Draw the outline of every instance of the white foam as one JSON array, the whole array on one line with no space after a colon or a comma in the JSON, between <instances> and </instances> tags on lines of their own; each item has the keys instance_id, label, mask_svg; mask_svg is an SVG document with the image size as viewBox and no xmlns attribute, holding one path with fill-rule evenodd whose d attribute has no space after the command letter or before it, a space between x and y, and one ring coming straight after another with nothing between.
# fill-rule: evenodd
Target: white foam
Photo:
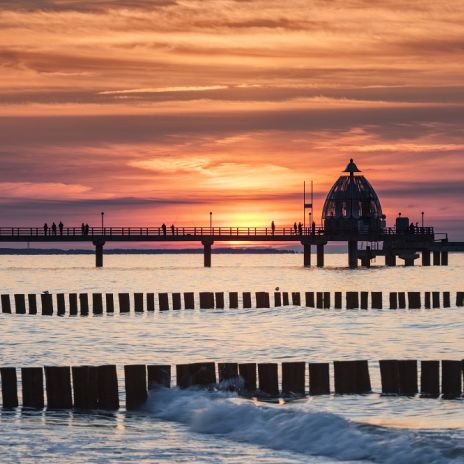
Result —
<instances>
[{"instance_id":1,"label":"white foam","mask_svg":"<svg viewBox=\"0 0 464 464\"><path fill-rule=\"evenodd\" d=\"M437 464L453 462L462 462L462 454L453 456L430 438L419 431L391 429L353 422L333 413L303 410L289 405L273 405L258 403L238 398L233 394L195 390L162 389L151 394L147 407L156 417L185 424L193 432L209 434L217 434L234 441L250 443L277 450L282 450L349 461L360 460L389 464Z\"/></svg>"}]
</instances>

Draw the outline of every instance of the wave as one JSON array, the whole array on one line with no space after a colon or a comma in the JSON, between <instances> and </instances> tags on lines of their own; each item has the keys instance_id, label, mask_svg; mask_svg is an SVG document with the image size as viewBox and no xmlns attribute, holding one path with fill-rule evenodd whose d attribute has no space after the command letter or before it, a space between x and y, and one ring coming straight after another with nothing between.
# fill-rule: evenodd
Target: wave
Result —
<instances>
[{"instance_id":1,"label":"wave","mask_svg":"<svg viewBox=\"0 0 464 464\"><path fill-rule=\"evenodd\" d=\"M355 461L359 460L385 464L434 464L463 462L464 450L458 443L460 439L429 432L407 429L393 429L350 421L334 413L303 410L290 404L276 405L255 402L239 398L234 393L214 392L193 389L181 390L175 388L152 391L146 409L157 418L184 424L193 432L207 434L215 434L234 441L259 445L270 449L294 452L344 461Z\"/></svg>"}]
</instances>

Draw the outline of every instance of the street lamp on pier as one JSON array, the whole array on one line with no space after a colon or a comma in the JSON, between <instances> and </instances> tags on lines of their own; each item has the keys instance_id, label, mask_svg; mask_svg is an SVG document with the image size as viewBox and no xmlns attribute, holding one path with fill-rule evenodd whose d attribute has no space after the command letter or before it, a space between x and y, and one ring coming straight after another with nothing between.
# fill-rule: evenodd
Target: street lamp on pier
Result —
<instances>
[{"instance_id":1,"label":"street lamp on pier","mask_svg":"<svg viewBox=\"0 0 464 464\"><path fill-rule=\"evenodd\" d=\"M104 213L102 210L101 215L101 225L103 231L104 225Z\"/></svg>"},{"instance_id":2,"label":"street lamp on pier","mask_svg":"<svg viewBox=\"0 0 464 464\"><path fill-rule=\"evenodd\" d=\"M210 234L212 234L212 214L213 214L210 210L209 214L210 218Z\"/></svg>"},{"instance_id":3,"label":"street lamp on pier","mask_svg":"<svg viewBox=\"0 0 464 464\"><path fill-rule=\"evenodd\" d=\"M422 211L421 214L421 223L423 229L424 227L424 211Z\"/></svg>"}]
</instances>

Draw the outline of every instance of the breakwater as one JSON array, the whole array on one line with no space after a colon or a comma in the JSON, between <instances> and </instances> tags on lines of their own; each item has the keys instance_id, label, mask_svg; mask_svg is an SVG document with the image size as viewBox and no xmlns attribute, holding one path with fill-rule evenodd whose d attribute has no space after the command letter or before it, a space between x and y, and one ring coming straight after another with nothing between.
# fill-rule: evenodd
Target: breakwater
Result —
<instances>
[{"instance_id":1,"label":"breakwater","mask_svg":"<svg viewBox=\"0 0 464 464\"><path fill-rule=\"evenodd\" d=\"M351 291L343 292L312 291L302 292L232 292L136 293L91 293L56 293L0 295L2 313L28 314L81 316L111 314L117 313L121 314L176 310L209 309L260 309L289 306L323 309L345 309L349 310L386 309L431 309L457 307L464 307L464 292L435 291L423 292L390 292L384 296L384 292Z\"/></svg>"}]
</instances>

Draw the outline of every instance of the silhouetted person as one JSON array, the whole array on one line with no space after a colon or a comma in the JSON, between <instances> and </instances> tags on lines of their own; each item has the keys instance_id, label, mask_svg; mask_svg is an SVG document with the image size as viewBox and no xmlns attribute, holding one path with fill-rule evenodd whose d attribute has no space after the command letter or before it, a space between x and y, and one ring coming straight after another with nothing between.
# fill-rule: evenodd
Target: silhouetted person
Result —
<instances>
[{"instance_id":1,"label":"silhouetted person","mask_svg":"<svg viewBox=\"0 0 464 464\"><path fill-rule=\"evenodd\" d=\"M409 232L412 234L416 233L415 232L415 227L413 223L411 222L410 226L409 227Z\"/></svg>"},{"instance_id":2,"label":"silhouetted person","mask_svg":"<svg viewBox=\"0 0 464 464\"><path fill-rule=\"evenodd\" d=\"M303 233L303 227L301 221L300 223L299 221L298 226L299 235L302 235Z\"/></svg>"},{"instance_id":3,"label":"silhouetted person","mask_svg":"<svg viewBox=\"0 0 464 464\"><path fill-rule=\"evenodd\" d=\"M175 228L173 224L171 226L171 231L172 235L175 235Z\"/></svg>"},{"instance_id":4,"label":"silhouetted person","mask_svg":"<svg viewBox=\"0 0 464 464\"><path fill-rule=\"evenodd\" d=\"M313 220L311 228L312 230L312 234L315 235L316 225L314 221Z\"/></svg>"},{"instance_id":5,"label":"silhouetted person","mask_svg":"<svg viewBox=\"0 0 464 464\"><path fill-rule=\"evenodd\" d=\"M275 224L273 220L271 224L272 235L275 235Z\"/></svg>"},{"instance_id":6,"label":"silhouetted person","mask_svg":"<svg viewBox=\"0 0 464 464\"><path fill-rule=\"evenodd\" d=\"M53 235L56 235L57 233L57 227L55 223L53 221L52 226L52 231Z\"/></svg>"},{"instance_id":7,"label":"silhouetted person","mask_svg":"<svg viewBox=\"0 0 464 464\"><path fill-rule=\"evenodd\" d=\"M63 228L64 226L62 222L60 221L59 225L58 228L59 226L60 235L63 235Z\"/></svg>"},{"instance_id":8,"label":"silhouetted person","mask_svg":"<svg viewBox=\"0 0 464 464\"><path fill-rule=\"evenodd\" d=\"M162 229L163 234L165 237L167 233L167 229L166 224L163 223L161 227Z\"/></svg>"},{"instance_id":9,"label":"silhouetted person","mask_svg":"<svg viewBox=\"0 0 464 464\"><path fill-rule=\"evenodd\" d=\"M89 227L88 222L85 226L85 235L89 235Z\"/></svg>"},{"instance_id":10,"label":"silhouetted person","mask_svg":"<svg viewBox=\"0 0 464 464\"><path fill-rule=\"evenodd\" d=\"M294 232L296 236L297 233L297 224L295 221L294 226Z\"/></svg>"},{"instance_id":11,"label":"silhouetted person","mask_svg":"<svg viewBox=\"0 0 464 464\"><path fill-rule=\"evenodd\" d=\"M44 228L44 235L46 236L48 232L48 227L47 223L44 223L43 230Z\"/></svg>"},{"instance_id":12,"label":"silhouetted person","mask_svg":"<svg viewBox=\"0 0 464 464\"><path fill-rule=\"evenodd\" d=\"M83 222L81 225L81 231L82 235L85 235L85 225Z\"/></svg>"}]
</instances>

